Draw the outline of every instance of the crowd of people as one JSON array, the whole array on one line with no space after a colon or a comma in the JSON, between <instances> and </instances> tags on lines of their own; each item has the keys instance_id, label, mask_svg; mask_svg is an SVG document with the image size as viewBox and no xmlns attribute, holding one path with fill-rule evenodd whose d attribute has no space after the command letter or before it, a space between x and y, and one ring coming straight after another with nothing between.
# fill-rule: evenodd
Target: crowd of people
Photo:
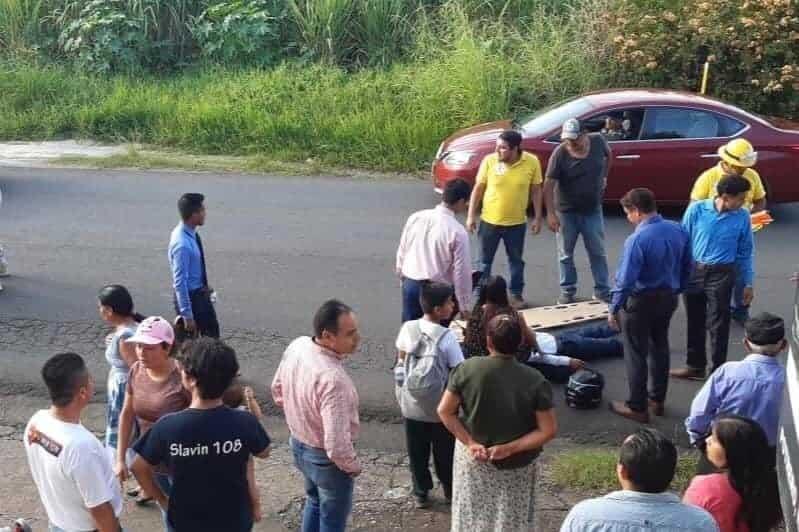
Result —
<instances>
[{"instance_id":1,"label":"crowd of people","mask_svg":"<svg viewBox=\"0 0 799 532\"><path fill-rule=\"evenodd\" d=\"M753 147L734 141L720 148L720 170L701 175L681 224L660 217L653 192L642 188L630 190L620 202L635 231L626 240L612 284L604 244L603 196L613 151L602 134L586 134L574 118L563 125L561 140L543 177L538 159L521 149L521 134L508 130L499 135L496 152L482 162L474 188L459 178L446 184L440 206L411 214L403 229L396 257L396 272L402 280L402 324L397 335L394 389L403 420L415 503L421 510L431 505L434 482L429 467L430 457L451 513L451 531L531 531L537 457L558 432L551 382L562 383L588 362L604 357L624 358L629 386L628 400L608 403L614 413L643 424L664 415L669 377L706 381L692 403L685 427L700 456L697 474L682 499L668 492L677 464L677 447L654 428L641 428L623 441L616 470L621 490L573 507L561 529L569 532L646 530L713 532L768 532L780 521L775 464L775 445L785 371L776 356L787 348L783 319L768 313L743 316L748 356L739 362L726 362L732 308L746 315L753 296L753 246L749 209L763 206ZM267 459L272 445L252 390L241 384L235 351L222 341L199 231L207 215L202 194L184 194L177 203L181 221L171 234L168 257L173 276L175 320L135 313L132 295L121 284L102 287L97 298L100 316L111 328L105 354L108 362L106 435L102 443L79 422L94 393L94 382L83 358L73 353L56 354L41 369L52 405L32 416L23 436L28 462L53 532L118 532L125 484L133 475L139 485L127 492L140 504L156 504L162 511L165 532L249 531L261 517L259 489L255 482L254 458ZM272 400L285 414L294 464L304 481L303 532L346 530L352 508L354 486L364 467L355 446L359 430L359 394L343 362L360 347L359 322L352 306L329 299L314 313L312 335L299 337L286 348L270 386ZM552 334L532 330L525 320L523 247L527 230L539 234L546 205L546 225L555 233L560 272L560 304L577 300L577 275L573 255L578 236L583 236L594 280L594 297L609 304L608 323ZM688 367L670 371L668 329L682 293L688 315ZM490 271L501 240L510 263L510 284ZM480 265L473 269L469 232L478 231ZM459 315L466 323L461 344L451 323ZM707 372L705 329L710 332L711 366ZM455 216L466 213L465 227Z\"/></svg>"}]
</instances>

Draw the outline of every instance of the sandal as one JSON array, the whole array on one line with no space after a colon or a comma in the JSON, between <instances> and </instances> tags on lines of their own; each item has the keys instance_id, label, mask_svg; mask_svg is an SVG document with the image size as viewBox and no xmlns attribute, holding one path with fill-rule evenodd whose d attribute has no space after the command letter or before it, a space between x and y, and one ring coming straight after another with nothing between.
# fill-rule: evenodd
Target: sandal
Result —
<instances>
[{"instance_id":1,"label":"sandal","mask_svg":"<svg viewBox=\"0 0 799 532\"><path fill-rule=\"evenodd\" d=\"M149 496L141 497L142 496L135 498L135 504L138 506L148 506L154 500L153 497Z\"/></svg>"}]
</instances>

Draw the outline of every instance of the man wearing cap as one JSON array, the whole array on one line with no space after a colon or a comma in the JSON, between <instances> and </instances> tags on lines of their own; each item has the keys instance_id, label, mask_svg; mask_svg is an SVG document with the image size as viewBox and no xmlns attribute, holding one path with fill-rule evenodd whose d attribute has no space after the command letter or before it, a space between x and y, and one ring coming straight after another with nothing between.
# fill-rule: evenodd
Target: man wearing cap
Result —
<instances>
[{"instance_id":1,"label":"man wearing cap","mask_svg":"<svg viewBox=\"0 0 799 532\"><path fill-rule=\"evenodd\" d=\"M721 160L718 164L702 173L696 181L691 192L691 201L700 201L716 197L718 183L726 175L738 175L750 182L750 189L746 194L743 207L752 213L765 210L767 200L765 188L759 175L753 167L757 161L757 153L749 142L741 137L733 140L719 148L717 153ZM749 310L747 306L743 304L743 291L745 287L742 278L738 278L735 284L732 303L732 318L743 324L748 317Z\"/></svg>"},{"instance_id":2,"label":"man wearing cap","mask_svg":"<svg viewBox=\"0 0 799 532\"><path fill-rule=\"evenodd\" d=\"M558 250L560 278L560 295L557 302L561 304L573 303L576 299L577 283L577 273L573 256L578 237L582 235L594 280L594 298L609 303L610 299L609 275L604 242L604 223L602 204L612 157L610 146L601 134L585 134L578 119L569 119L563 125L561 136L562 142L553 152L549 160L544 187L548 226L555 233Z\"/></svg>"},{"instance_id":3,"label":"man wearing cap","mask_svg":"<svg viewBox=\"0 0 799 532\"><path fill-rule=\"evenodd\" d=\"M750 215L742 206L750 186L748 181L741 176L725 176L717 185L718 197L692 203L685 212L682 223L689 235L695 265L693 273L684 294L687 322L687 367L669 371L672 377L696 380L705 379L707 366L706 339L709 332L712 364L710 373L726 362L728 349L730 322L730 299L736 277L741 276L745 286L743 298L745 304L749 305L754 297L753 282L753 245Z\"/></svg>"},{"instance_id":4,"label":"man wearing cap","mask_svg":"<svg viewBox=\"0 0 799 532\"><path fill-rule=\"evenodd\" d=\"M750 354L740 361L728 362L721 366L704 385L693 401L685 424L691 443L703 449L704 439L710 434L712 422L719 413L734 414L750 418L759 423L764 430L772 447L776 446L780 411L786 374L785 369L776 357L787 347L784 322L781 318L769 313L760 313L746 322L744 344Z\"/></svg>"},{"instance_id":5,"label":"man wearing cap","mask_svg":"<svg viewBox=\"0 0 799 532\"><path fill-rule=\"evenodd\" d=\"M540 162L536 156L522 150L522 135L516 130L506 130L501 133L496 143L496 152L488 155L482 161L470 199L466 227L472 234L477 227L478 209L482 203L478 234L480 242L480 263L481 279L487 279L491 274L492 264L500 242L503 241L509 264L511 276L510 285L511 303L516 309L526 306L523 296L524 280L524 262L522 258L525 239L528 207L532 202L536 215L530 226L533 235L540 232L543 204L541 185L542 181Z\"/></svg>"}]
</instances>

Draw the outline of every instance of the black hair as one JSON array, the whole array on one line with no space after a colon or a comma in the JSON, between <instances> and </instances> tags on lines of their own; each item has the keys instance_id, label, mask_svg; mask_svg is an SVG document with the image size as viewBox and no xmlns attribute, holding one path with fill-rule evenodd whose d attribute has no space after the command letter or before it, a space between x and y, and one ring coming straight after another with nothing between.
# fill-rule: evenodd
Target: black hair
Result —
<instances>
[{"instance_id":1,"label":"black hair","mask_svg":"<svg viewBox=\"0 0 799 532\"><path fill-rule=\"evenodd\" d=\"M520 147L523 139L521 133L515 130L506 130L499 134L499 138L503 141L507 142L511 149L521 148Z\"/></svg>"},{"instance_id":2,"label":"black hair","mask_svg":"<svg viewBox=\"0 0 799 532\"><path fill-rule=\"evenodd\" d=\"M661 493L667 490L673 479L675 473L677 461L677 451L675 445L660 432L650 428L642 428L626 439L620 449L619 463L624 467L628 478L637 490L646 493Z\"/></svg>"},{"instance_id":3,"label":"black hair","mask_svg":"<svg viewBox=\"0 0 799 532\"><path fill-rule=\"evenodd\" d=\"M324 330L334 334L338 334L338 323L340 316L352 313L353 309L347 305L335 299L331 299L323 303L316 313L313 320L314 334L316 338L321 338Z\"/></svg>"},{"instance_id":4,"label":"black hair","mask_svg":"<svg viewBox=\"0 0 799 532\"><path fill-rule=\"evenodd\" d=\"M133 311L134 306L132 298L129 292L124 286L116 284L112 284L104 287L99 291L98 298L101 305L109 307L113 313L123 317L129 317L138 322L142 321L146 318L142 315Z\"/></svg>"},{"instance_id":5,"label":"black hair","mask_svg":"<svg viewBox=\"0 0 799 532\"><path fill-rule=\"evenodd\" d=\"M778 483L775 468L775 450L770 448L766 434L758 423L750 419L735 415L721 415L714 424L714 436L725 452L727 463L727 474L731 484L742 499L742 514L749 527L751 532L769 532L782 520L782 515L779 500Z\"/></svg>"},{"instance_id":6,"label":"black hair","mask_svg":"<svg viewBox=\"0 0 799 532\"><path fill-rule=\"evenodd\" d=\"M181 347L180 362L185 373L196 380L201 399L220 399L229 387L238 373L239 369L235 351L229 346L220 340L207 336L185 342Z\"/></svg>"},{"instance_id":7,"label":"black hair","mask_svg":"<svg viewBox=\"0 0 799 532\"><path fill-rule=\"evenodd\" d=\"M650 189L644 188L634 188L627 192L620 201L620 203L625 209L629 209L633 208L644 214L654 213L658 210L654 193Z\"/></svg>"},{"instance_id":8,"label":"black hair","mask_svg":"<svg viewBox=\"0 0 799 532\"><path fill-rule=\"evenodd\" d=\"M758 346L767 346L779 344L785 339L785 327L784 320L778 316L767 312L762 312L746 320L745 327L746 338L752 343Z\"/></svg>"},{"instance_id":9,"label":"black hair","mask_svg":"<svg viewBox=\"0 0 799 532\"><path fill-rule=\"evenodd\" d=\"M420 302L422 309L425 314L431 314L436 307L443 306L454 294L454 290L452 286L446 283L432 282L422 283L420 294Z\"/></svg>"},{"instance_id":10,"label":"black hair","mask_svg":"<svg viewBox=\"0 0 799 532\"><path fill-rule=\"evenodd\" d=\"M87 383L88 371L84 360L80 355L70 352L55 355L46 361L41 370L42 377L48 389L52 404L58 407L63 407L72 402L79 388Z\"/></svg>"},{"instance_id":11,"label":"black hair","mask_svg":"<svg viewBox=\"0 0 799 532\"><path fill-rule=\"evenodd\" d=\"M751 188L750 182L745 178L735 174L728 174L721 179L717 185L717 194L720 196L724 195L735 196L748 192Z\"/></svg>"},{"instance_id":12,"label":"black hair","mask_svg":"<svg viewBox=\"0 0 799 532\"><path fill-rule=\"evenodd\" d=\"M445 185L442 197L445 204L451 206L462 200L469 200L471 193L471 186L464 180L459 178L450 181Z\"/></svg>"},{"instance_id":13,"label":"black hair","mask_svg":"<svg viewBox=\"0 0 799 532\"><path fill-rule=\"evenodd\" d=\"M510 307L508 295L507 284L505 280L502 276L490 276L480 290L478 301L478 305L482 305L488 303L492 304L500 308Z\"/></svg>"},{"instance_id":14,"label":"black hair","mask_svg":"<svg viewBox=\"0 0 799 532\"><path fill-rule=\"evenodd\" d=\"M189 219L195 213L202 209L205 196L200 193L184 193L177 202L179 213L184 221Z\"/></svg>"},{"instance_id":15,"label":"black hair","mask_svg":"<svg viewBox=\"0 0 799 532\"><path fill-rule=\"evenodd\" d=\"M522 330L520 322L516 315L510 314L499 314L494 317L488 322L487 329L487 335L496 351L504 355L511 355L515 356L522 341Z\"/></svg>"}]
</instances>

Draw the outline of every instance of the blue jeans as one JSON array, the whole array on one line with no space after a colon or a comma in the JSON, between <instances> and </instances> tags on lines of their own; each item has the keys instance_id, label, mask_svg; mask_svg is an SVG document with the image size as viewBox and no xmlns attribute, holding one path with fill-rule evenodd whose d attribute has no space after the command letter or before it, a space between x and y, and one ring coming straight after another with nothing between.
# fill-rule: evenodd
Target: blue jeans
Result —
<instances>
[{"instance_id":1,"label":"blue jeans","mask_svg":"<svg viewBox=\"0 0 799 532\"><path fill-rule=\"evenodd\" d=\"M420 301L421 281L419 281L403 277L402 280L402 322L420 319L423 315Z\"/></svg>"},{"instance_id":2,"label":"blue jeans","mask_svg":"<svg viewBox=\"0 0 799 532\"><path fill-rule=\"evenodd\" d=\"M510 268L510 284L509 288L511 293L518 296L522 296L524 285L524 268L525 264L522 258L526 231L526 223L510 226L500 226L491 224L481 220L479 225L478 234L480 242L480 270L482 274L482 279L486 280L490 275L494 258L500 242L503 241Z\"/></svg>"},{"instance_id":3,"label":"blue jeans","mask_svg":"<svg viewBox=\"0 0 799 532\"><path fill-rule=\"evenodd\" d=\"M172 481L168 475L160 473L154 473L154 479L156 483L168 498L171 495ZM168 520L167 512L159 507L162 515L162 520L165 532L175 532L173 527L170 524Z\"/></svg>"},{"instance_id":4,"label":"blue jeans","mask_svg":"<svg viewBox=\"0 0 799 532\"><path fill-rule=\"evenodd\" d=\"M309 446L291 437L290 442L296 466L304 476L306 496L301 529L302 532L343 532L346 528L348 517L352 509L354 481L352 477L338 468L328 457L324 450Z\"/></svg>"},{"instance_id":5,"label":"blue jeans","mask_svg":"<svg viewBox=\"0 0 799 532\"><path fill-rule=\"evenodd\" d=\"M603 358L620 357L624 355L623 343L618 339L619 333L605 325L583 327L556 335L558 347L558 353L588 362Z\"/></svg>"},{"instance_id":6,"label":"blue jeans","mask_svg":"<svg viewBox=\"0 0 799 532\"><path fill-rule=\"evenodd\" d=\"M594 295L599 298L608 298L610 290L607 260L604 244L604 220L601 208L589 213L567 212L559 212L560 224L560 229L556 234L558 253L560 277L560 289L562 294L574 296L577 289L577 272L574 262L574 251L578 237L582 235L584 244L589 260L594 282Z\"/></svg>"}]
</instances>

